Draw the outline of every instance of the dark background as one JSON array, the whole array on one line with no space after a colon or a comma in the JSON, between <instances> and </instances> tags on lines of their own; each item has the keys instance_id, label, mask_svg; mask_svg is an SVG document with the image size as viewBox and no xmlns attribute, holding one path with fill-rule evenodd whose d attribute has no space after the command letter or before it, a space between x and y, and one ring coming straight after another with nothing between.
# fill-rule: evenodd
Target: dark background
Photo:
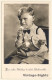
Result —
<instances>
[{"instance_id":1,"label":"dark background","mask_svg":"<svg viewBox=\"0 0 52 80\"><path fill-rule=\"evenodd\" d=\"M47 4L5 4L4 7L4 58L6 58L9 54L10 56L11 52L13 52L15 49L15 40L17 33L17 31L20 25L17 15L18 11L21 7L27 6L31 6L35 11L35 16L36 20L35 18L35 24L38 26L47 26L48 27L49 26L48 21L48 19L49 15L48 17L49 13L49 5Z\"/></svg>"}]
</instances>

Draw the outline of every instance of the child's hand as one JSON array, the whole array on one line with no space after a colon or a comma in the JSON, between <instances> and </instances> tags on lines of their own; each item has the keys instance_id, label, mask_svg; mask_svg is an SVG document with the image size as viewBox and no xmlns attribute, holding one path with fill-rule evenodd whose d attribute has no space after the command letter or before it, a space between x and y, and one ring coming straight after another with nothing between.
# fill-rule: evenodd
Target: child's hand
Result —
<instances>
[{"instance_id":1,"label":"child's hand","mask_svg":"<svg viewBox=\"0 0 52 80\"><path fill-rule=\"evenodd\" d=\"M21 49L20 48L21 53L23 56L27 56L25 52Z\"/></svg>"},{"instance_id":2,"label":"child's hand","mask_svg":"<svg viewBox=\"0 0 52 80\"><path fill-rule=\"evenodd\" d=\"M31 52L27 52L27 56L33 56L37 55L37 51L29 51Z\"/></svg>"},{"instance_id":3,"label":"child's hand","mask_svg":"<svg viewBox=\"0 0 52 80\"><path fill-rule=\"evenodd\" d=\"M24 52L21 48L19 52L17 52L18 55L23 56L27 56L25 52Z\"/></svg>"}]
</instances>

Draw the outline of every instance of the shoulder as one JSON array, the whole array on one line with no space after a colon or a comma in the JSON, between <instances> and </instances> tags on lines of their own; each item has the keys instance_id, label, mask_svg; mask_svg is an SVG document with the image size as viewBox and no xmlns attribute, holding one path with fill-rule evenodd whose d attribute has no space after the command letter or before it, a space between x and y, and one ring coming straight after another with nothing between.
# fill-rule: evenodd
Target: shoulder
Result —
<instances>
[{"instance_id":1,"label":"shoulder","mask_svg":"<svg viewBox=\"0 0 52 80\"><path fill-rule=\"evenodd\" d=\"M37 33L40 34L45 34L43 30L41 29L43 28L38 27L37 29Z\"/></svg>"},{"instance_id":2,"label":"shoulder","mask_svg":"<svg viewBox=\"0 0 52 80\"><path fill-rule=\"evenodd\" d=\"M42 28L39 27L37 31L37 33L40 39L45 40L46 40L46 36L44 30L43 32Z\"/></svg>"}]
</instances>

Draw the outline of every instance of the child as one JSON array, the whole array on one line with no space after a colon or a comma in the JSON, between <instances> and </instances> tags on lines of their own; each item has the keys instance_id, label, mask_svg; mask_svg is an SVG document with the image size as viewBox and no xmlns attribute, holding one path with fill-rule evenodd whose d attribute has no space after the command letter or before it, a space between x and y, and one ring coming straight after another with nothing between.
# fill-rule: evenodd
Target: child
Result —
<instances>
[{"instance_id":1,"label":"child","mask_svg":"<svg viewBox=\"0 0 52 80\"><path fill-rule=\"evenodd\" d=\"M45 60L47 56L45 58L45 55L48 55L48 50L46 44L47 44L46 41L46 37L44 32L41 28L37 28L39 27L34 24L35 19L34 10L30 7L23 7L25 8L21 8L18 13L18 17L20 21L21 26L18 31L17 34L17 38L15 42L15 45L17 49L17 55L25 57L21 60L21 62L19 63L24 64L42 64L44 60Z\"/></svg>"}]
</instances>

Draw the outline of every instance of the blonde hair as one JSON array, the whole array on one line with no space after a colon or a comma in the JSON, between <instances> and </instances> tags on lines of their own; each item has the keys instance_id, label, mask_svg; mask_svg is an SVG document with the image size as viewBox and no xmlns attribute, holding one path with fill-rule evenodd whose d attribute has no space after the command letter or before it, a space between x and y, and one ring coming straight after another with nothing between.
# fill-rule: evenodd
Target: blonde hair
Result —
<instances>
[{"instance_id":1,"label":"blonde hair","mask_svg":"<svg viewBox=\"0 0 52 80\"><path fill-rule=\"evenodd\" d=\"M31 7L23 7L19 9L18 14L18 18L21 19L21 15L24 13L28 13L33 16L35 16L34 11Z\"/></svg>"}]
</instances>

